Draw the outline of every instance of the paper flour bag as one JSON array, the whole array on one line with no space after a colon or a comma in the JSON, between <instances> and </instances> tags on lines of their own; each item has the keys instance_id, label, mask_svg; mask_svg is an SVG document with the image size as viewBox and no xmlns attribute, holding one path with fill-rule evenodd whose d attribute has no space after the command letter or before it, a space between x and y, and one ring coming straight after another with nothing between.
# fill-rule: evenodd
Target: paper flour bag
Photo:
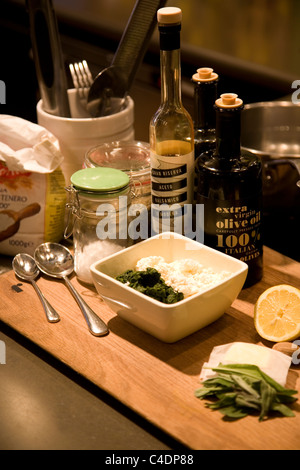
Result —
<instances>
[{"instance_id":1,"label":"paper flour bag","mask_svg":"<svg viewBox=\"0 0 300 470\"><path fill-rule=\"evenodd\" d=\"M56 138L42 127L17 117L4 115L0 115L0 253L8 255L14 255L20 252L25 252L33 255L35 248L44 241L59 242L63 237L66 198L64 177L60 168L63 158L60 152Z\"/></svg>"}]
</instances>

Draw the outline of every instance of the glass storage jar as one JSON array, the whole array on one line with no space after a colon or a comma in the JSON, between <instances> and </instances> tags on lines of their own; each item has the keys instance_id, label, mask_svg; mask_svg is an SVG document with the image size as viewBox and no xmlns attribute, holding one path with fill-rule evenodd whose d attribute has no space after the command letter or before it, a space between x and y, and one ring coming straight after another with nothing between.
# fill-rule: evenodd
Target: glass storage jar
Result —
<instances>
[{"instance_id":1,"label":"glass storage jar","mask_svg":"<svg viewBox=\"0 0 300 470\"><path fill-rule=\"evenodd\" d=\"M110 167L124 171L130 178L133 185L134 199L134 204L142 204L146 206L148 211L150 211L151 205L151 185L150 162L150 147L148 143L137 141L115 141L101 144L90 149L86 152L84 164L84 168L97 167Z\"/></svg>"},{"instance_id":2,"label":"glass storage jar","mask_svg":"<svg viewBox=\"0 0 300 470\"><path fill-rule=\"evenodd\" d=\"M129 221L128 208L131 203L132 195L130 180L127 174L119 170L108 168L87 168L78 171L72 175L70 186L66 188L69 198L67 204L68 220L65 232L65 239L73 235L75 272L79 280L89 284L93 283L90 268L91 264L101 259L125 248L134 243L128 234L128 227Z\"/></svg>"}]
</instances>

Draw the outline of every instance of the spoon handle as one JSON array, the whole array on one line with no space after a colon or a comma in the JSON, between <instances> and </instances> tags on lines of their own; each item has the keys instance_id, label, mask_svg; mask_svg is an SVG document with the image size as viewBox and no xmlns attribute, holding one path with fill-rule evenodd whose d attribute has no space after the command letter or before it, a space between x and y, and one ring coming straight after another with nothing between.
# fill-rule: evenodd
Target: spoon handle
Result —
<instances>
[{"instance_id":1,"label":"spoon handle","mask_svg":"<svg viewBox=\"0 0 300 470\"><path fill-rule=\"evenodd\" d=\"M39 297L41 301L46 314L47 320L52 323L54 323L60 321L60 316L52 306L47 300L42 293L36 282L32 280L31 282Z\"/></svg>"},{"instance_id":2,"label":"spoon handle","mask_svg":"<svg viewBox=\"0 0 300 470\"><path fill-rule=\"evenodd\" d=\"M95 336L101 336L106 335L109 331L107 326L95 313L86 303L79 294L74 287L68 278L64 276L64 281L77 302L83 314L88 326L90 332Z\"/></svg>"}]
</instances>

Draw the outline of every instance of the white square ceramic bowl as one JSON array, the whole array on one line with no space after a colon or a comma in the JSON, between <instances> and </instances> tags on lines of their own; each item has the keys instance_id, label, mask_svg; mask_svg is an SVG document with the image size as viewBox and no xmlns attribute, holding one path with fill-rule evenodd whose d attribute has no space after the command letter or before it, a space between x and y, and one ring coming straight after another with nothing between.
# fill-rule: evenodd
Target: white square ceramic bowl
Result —
<instances>
[{"instance_id":1,"label":"white square ceramic bowl","mask_svg":"<svg viewBox=\"0 0 300 470\"><path fill-rule=\"evenodd\" d=\"M195 332L220 318L236 298L240 292L246 279L248 268L247 264L232 257L178 234L166 232L150 238L94 263L90 268L94 284L98 292L114 312L124 319L164 342L170 343L175 342ZM136 262L140 259L148 256L163 256L166 262L189 258L199 261L204 267L211 267L215 272L228 271L232 274L213 287L173 304L165 304L141 293L116 280L116 276L129 269L135 269Z\"/></svg>"}]
</instances>

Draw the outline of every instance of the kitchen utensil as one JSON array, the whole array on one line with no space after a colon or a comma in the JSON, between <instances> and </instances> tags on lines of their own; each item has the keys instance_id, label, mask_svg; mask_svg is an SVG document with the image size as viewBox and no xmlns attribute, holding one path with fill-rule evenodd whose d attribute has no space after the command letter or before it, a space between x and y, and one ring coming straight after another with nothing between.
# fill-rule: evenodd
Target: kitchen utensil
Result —
<instances>
[{"instance_id":1,"label":"kitchen utensil","mask_svg":"<svg viewBox=\"0 0 300 470\"><path fill-rule=\"evenodd\" d=\"M0 231L0 242L14 235L19 229L21 220L25 218L30 217L36 214L40 211L41 207L38 203L34 203L17 212L10 210L4 210L0 211L0 216L3 215L7 216L7 220L11 219L11 224L9 224L4 230Z\"/></svg>"},{"instance_id":2,"label":"kitchen utensil","mask_svg":"<svg viewBox=\"0 0 300 470\"><path fill-rule=\"evenodd\" d=\"M100 72L95 79L89 91L87 104L89 113L95 117L108 115L118 112L124 106L128 92L129 92L139 66L143 58L156 23L156 16L157 10L165 5L166 0L137 0L134 7L114 57L111 65Z\"/></svg>"},{"instance_id":3,"label":"kitchen utensil","mask_svg":"<svg viewBox=\"0 0 300 470\"><path fill-rule=\"evenodd\" d=\"M52 115L45 112L42 108L42 101L40 100L37 105L37 116L39 125L44 127L52 133L58 139L61 152L64 157L61 167L65 177L66 183L68 185L71 177L74 173L82 168L86 152L91 148L101 143L122 140L133 140L134 136L134 102L129 96L126 102L126 107L120 112L113 115L96 118L92 118L81 104L76 89L73 88L68 91L72 116L72 119Z\"/></svg>"},{"instance_id":4,"label":"kitchen utensil","mask_svg":"<svg viewBox=\"0 0 300 470\"><path fill-rule=\"evenodd\" d=\"M94 336L102 336L108 333L108 327L85 302L73 286L67 276L73 272L74 268L74 260L72 254L67 248L60 244L47 242L42 244L35 249L34 257L40 270L49 276L63 279L79 306L87 323L89 330Z\"/></svg>"},{"instance_id":5,"label":"kitchen utensil","mask_svg":"<svg viewBox=\"0 0 300 470\"><path fill-rule=\"evenodd\" d=\"M89 90L93 82L93 78L86 60L81 61L83 62L74 63L69 64L69 68L74 86L77 91L79 98L82 103L82 105L86 107Z\"/></svg>"},{"instance_id":6,"label":"kitchen utensil","mask_svg":"<svg viewBox=\"0 0 300 470\"><path fill-rule=\"evenodd\" d=\"M35 261L33 257L25 253L21 253L16 255L13 259L12 266L15 273L20 279L31 282L41 301L48 321L54 323L60 321L60 316L44 296L35 281L35 279L39 276L40 272Z\"/></svg>"},{"instance_id":7,"label":"kitchen utensil","mask_svg":"<svg viewBox=\"0 0 300 470\"><path fill-rule=\"evenodd\" d=\"M49 113L59 116L70 117L69 105L67 91L67 83L56 17L54 9L52 4L52 0L27 0L27 7L29 15L30 32L34 59L37 77L44 110Z\"/></svg>"}]
</instances>

